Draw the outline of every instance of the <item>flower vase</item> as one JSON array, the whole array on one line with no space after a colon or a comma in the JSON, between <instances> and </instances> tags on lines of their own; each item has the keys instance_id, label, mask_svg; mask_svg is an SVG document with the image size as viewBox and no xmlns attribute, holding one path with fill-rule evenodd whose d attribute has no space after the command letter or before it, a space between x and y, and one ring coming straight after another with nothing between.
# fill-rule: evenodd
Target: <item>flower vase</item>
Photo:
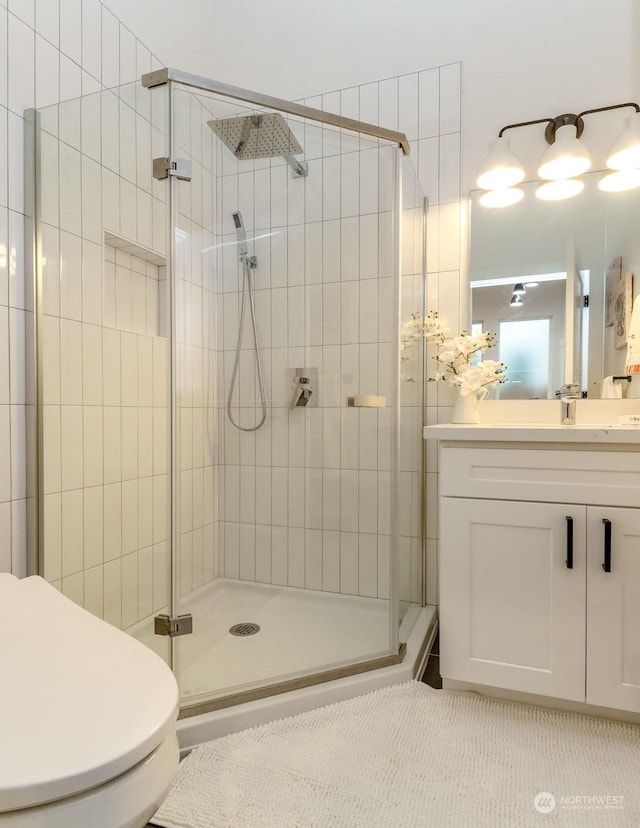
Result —
<instances>
[{"instance_id":1,"label":"flower vase","mask_svg":"<svg viewBox=\"0 0 640 828\"><path fill-rule=\"evenodd\" d=\"M479 423L479 403L488 396L488 392L486 388L481 388L463 395L458 389L453 408L451 422L455 424L475 424Z\"/></svg>"}]
</instances>

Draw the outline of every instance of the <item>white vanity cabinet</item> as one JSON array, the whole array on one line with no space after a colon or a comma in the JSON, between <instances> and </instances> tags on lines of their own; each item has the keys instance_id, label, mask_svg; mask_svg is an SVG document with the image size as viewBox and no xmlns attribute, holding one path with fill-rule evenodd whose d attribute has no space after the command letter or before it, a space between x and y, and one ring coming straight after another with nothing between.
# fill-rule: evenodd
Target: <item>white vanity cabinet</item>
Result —
<instances>
[{"instance_id":1,"label":"white vanity cabinet","mask_svg":"<svg viewBox=\"0 0 640 828\"><path fill-rule=\"evenodd\" d=\"M600 446L444 442L440 452L440 667L444 679L541 695L640 713L640 459L639 446Z\"/></svg>"}]
</instances>

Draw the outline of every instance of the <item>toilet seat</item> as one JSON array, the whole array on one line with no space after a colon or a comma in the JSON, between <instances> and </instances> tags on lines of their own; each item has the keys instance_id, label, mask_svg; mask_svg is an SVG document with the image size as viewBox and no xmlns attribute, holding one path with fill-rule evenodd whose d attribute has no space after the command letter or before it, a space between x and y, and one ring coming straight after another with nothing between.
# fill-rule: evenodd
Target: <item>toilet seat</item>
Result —
<instances>
[{"instance_id":1,"label":"toilet seat","mask_svg":"<svg viewBox=\"0 0 640 828\"><path fill-rule=\"evenodd\" d=\"M3 631L0 660L0 824L3 813L35 808L49 802L83 794L129 772L162 745L174 745L178 698L176 680L167 665L152 651L133 638L82 609L37 576L20 580L10 575L0 573L0 622Z\"/></svg>"},{"instance_id":2,"label":"toilet seat","mask_svg":"<svg viewBox=\"0 0 640 828\"><path fill-rule=\"evenodd\" d=\"M0 812L0 828L85 828L139 828L147 823L165 799L177 770L178 743L176 733L171 733L151 755L126 773L102 785L71 797L24 809Z\"/></svg>"}]
</instances>

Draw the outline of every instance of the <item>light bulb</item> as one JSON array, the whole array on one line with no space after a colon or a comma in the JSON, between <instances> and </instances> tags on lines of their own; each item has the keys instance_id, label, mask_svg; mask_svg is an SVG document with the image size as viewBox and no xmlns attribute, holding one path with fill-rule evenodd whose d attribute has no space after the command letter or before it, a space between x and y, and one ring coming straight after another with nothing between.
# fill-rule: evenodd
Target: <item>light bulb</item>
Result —
<instances>
[{"instance_id":1,"label":"light bulb","mask_svg":"<svg viewBox=\"0 0 640 828\"><path fill-rule=\"evenodd\" d=\"M627 119L625 128L621 135L616 139L610 148L606 163L609 168L616 170L630 169L640 167L640 113L636 112Z\"/></svg>"},{"instance_id":2,"label":"light bulb","mask_svg":"<svg viewBox=\"0 0 640 828\"><path fill-rule=\"evenodd\" d=\"M525 169L511 150L508 139L500 137L493 141L490 145L488 154L478 169L476 183L479 188L489 190L502 190L513 187L525 178Z\"/></svg>"},{"instance_id":3,"label":"light bulb","mask_svg":"<svg viewBox=\"0 0 640 828\"><path fill-rule=\"evenodd\" d=\"M590 156L586 148L577 137L577 131L574 125L569 124L560 127L556 130L554 143L548 147L542 157L538 169L538 173L541 178L552 180L566 179L575 177L588 170L591 165Z\"/></svg>"}]
</instances>

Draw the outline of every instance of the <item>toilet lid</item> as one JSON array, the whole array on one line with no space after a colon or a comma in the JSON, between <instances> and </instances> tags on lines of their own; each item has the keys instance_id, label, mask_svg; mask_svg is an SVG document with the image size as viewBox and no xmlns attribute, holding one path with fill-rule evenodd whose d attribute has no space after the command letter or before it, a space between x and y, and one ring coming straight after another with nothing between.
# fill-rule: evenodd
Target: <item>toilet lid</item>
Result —
<instances>
[{"instance_id":1,"label":"toilet lid","mask_svg":"<svg viewBox=\"0 0 640 828\"><path fill-rule=\"evenodd\" d=\"M27 807L70 796L101 784L130 769L155 749L174 728L177 712L178 694L175 678L162 659L138 641L74 604L38 576L19 580L9 574L0 575L0 812Z\"/></svg>"}]
</instances>

